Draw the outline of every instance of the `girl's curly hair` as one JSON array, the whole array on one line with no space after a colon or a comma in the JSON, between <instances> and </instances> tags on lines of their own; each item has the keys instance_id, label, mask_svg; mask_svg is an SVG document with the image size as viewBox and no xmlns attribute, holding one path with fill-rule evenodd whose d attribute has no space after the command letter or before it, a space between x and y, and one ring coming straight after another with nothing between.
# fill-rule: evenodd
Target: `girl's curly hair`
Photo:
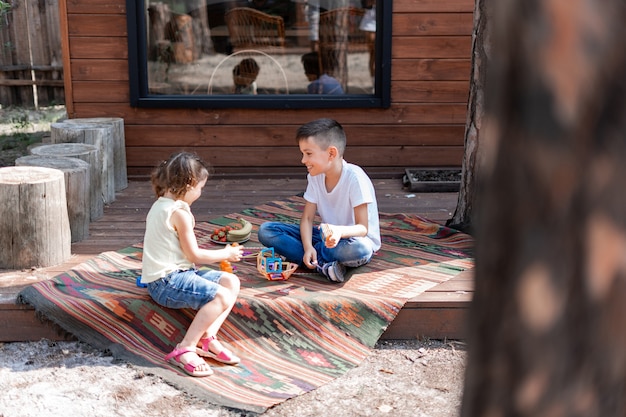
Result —
<instances>
[{"instance_id":1,"label":"girl's curly hair","mask_svg":"<svg viewBox=\"0 0 626 417\"><path fill-rule=\"evenodd\" d=\"M168 191L172 193L175 197L181 197L187 192L188 186L193 186L209 177L210 169L209 164L203 161L198 155L188 152L178 152L170 156L168 160L161 162L152 172L151 179L153 190L157 198L161 197Z\"/></svg>"}]
</instances>

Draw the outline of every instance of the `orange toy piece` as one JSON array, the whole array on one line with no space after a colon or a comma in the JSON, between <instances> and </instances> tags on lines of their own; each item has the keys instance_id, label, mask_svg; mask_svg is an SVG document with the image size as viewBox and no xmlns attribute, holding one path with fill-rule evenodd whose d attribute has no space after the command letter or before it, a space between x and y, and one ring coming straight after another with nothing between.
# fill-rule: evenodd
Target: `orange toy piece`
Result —
<instances>
[{"instance_id":1,"label":"orange toy piece","mask_svg":"<svg viewBox=\"0 0 626 417\"><path fill-rule=\"evenodd\" d=\"M224 260L220 262L220 270L226 272L233 273L233 268L230 262L226 260Z\"/></svg>"},{"instance_id":2,"label":"orange toy piece","mask_svg":"<svg viewBox=\"0 0 626 417\"><path fill-rule=\"evenodd\" d=\"M320 226L323 238L326 244L328 244L329 240L332 235L332 232L329 225L324 223L320 225Z\"/></svg>"},{"instance_id":3,"label":"orange toy piece","mask_svg":"<svg viewBox=\"0 0 626 417\"><path fill-rule=\"evenodd\" d=\"M233 268L231 263L227 260L222 260L220 263L220 270L226 272L233 273ZM239 243L235 242L230 245L234 247L238 246L238 244Z\"/></svg>"}]
</instances>

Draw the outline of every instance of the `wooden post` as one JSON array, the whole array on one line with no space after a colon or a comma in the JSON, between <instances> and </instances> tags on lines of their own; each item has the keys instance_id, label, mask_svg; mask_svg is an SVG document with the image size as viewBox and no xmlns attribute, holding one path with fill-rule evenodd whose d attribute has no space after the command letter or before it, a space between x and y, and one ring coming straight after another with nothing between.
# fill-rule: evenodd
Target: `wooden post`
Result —
<instances>
[{"instance_id":1,"label":"wooden post","mask_svg":"<svg viewBox=\"0 0 626 417\"><path fill-rule=\"evenodd\" d=\"M173 28L174 40L173 45L175 62L180 63L189 63L193 62L193 45L194 43L192 25L192 17L185 14L174 14L171 21Z\"/></svg>"},{"instance_id":2,"label":"wooden post","mask_svg":"<svg viewBox=\"0 0 626 417\"><path fill-rule=\"evenodd\" d=\"M71 233L71 243L83 240L88 237L89 233L90 211L90 164L78 158L62 157L50 157L34 155L29 155L15 159L15 166L33 166L46 167L60 170L64 173L67 207Z\"/></svg>"},{"instance_id":3,"label":"wooden post","mask_svg":"<svg viewBox=\"0 0 626 417\"><path fill-rule=\"evenodd\" d=\"M34 267L45 267L61 264L71 257L71 235L67 211L64 175L60 170L42 167L0 167L0 268L11 269L20 269Z\"/></svg>"},{"instance_id":4,"label":"wooden post","mask_svg":"<svg viewBox=\"0 0 626 417\"><path fill-rule=\"evenodd\" d=\"M114 155L113 134L113 127L109 125L98 125L60 122L51 124L51 144L70 143L80 143L93 145L99 148L101 157L100 172L103 196L105 204L115 201Z\"/></svg>"},{"instance_id":5,"label":"wooden post","mask_svg":"<svg viewBox=\"0 0 626 417\"><path fill-rule=\"evenodd\" d=\"M71 157L80 159L90 164L90 220L93 221L99 218L103 215L104 203L102 188L101 161L100 150L96 146L82 143L59 143L39 146L32 149L31 151L33 155L52 157Z\"/></svg>"},{"instance_id":6,"label":"wooden post","mask_svg":"<svg viewBox=\"0 0 626 417\"><path fill-rule=\"evenodd\" d=\"M112 127L113 166L114 174L114 188L115 192L123 190L128 187L126 155L125 142L124 119L116 117L98 117L94 118L67 119L63 123L67 124L88 125Z\"/></svg>"}]
</instances>

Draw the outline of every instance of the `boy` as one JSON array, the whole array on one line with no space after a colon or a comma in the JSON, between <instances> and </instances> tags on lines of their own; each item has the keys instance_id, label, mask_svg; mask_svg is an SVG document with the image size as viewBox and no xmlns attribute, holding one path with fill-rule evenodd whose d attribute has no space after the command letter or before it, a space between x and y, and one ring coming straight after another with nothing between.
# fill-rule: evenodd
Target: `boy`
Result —
<instances>
[{"instance_id":1,"label":"boy","mask_svg":"<svg viewBox=\"0 0 626 417\"><path fill-rule=\"evenodd\" d=\"M337 95L344 94L342 87L338 80L324 72L320 71L320 64L318 52L311 52L303 55L301 58L305 74L310 83L307 87L307 93L312 94L330 94Z\"/></svg>"},{"instance_id":2,"label":"boy","mask_svg":"<svg viewBox=\"0 0 626 417\"><path fill-rule=\"evenodd\" d=\"M337 121L330 119L318 119L301 126L298 130L296 136L303 157L301 162L306 166L308 173L308 182L304 197L306 201L299 225L276 222L268 222L261 225L258 233L259 241L267 247L272 247L289 261L300 264L317 271L333 282L344 282L347 267L357 267L368 263L373 255L381 246L378 211L374 188L370 179L361 168L344 160L343 156L346 145L346 137L343 128ZM314 226L313 221L318 212L322 221L321 226Z\"/></svg>"},{"instance_id":3,"label":"boy","mask_svg":"<svg viewBox=\"0 0 626 417\"><path fill-rule=\"evenodd\" d=\"M234 94L240 94L257 95L257 90L256 79L260 71L260 68L256 61L252 58L245 58L233 68Z\"/></svg>"}]
</instances>

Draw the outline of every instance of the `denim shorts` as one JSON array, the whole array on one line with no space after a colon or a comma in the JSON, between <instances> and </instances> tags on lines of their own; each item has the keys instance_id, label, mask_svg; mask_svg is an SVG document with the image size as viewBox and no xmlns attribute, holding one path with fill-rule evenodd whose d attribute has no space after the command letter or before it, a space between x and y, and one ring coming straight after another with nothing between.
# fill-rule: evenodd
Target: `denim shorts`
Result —
<instances>
[{"instance_id":1,"label":"denim shorts","mask_svg":"<svg viewBox=\"0 0 626 417\"><path fill-rule=\"evenodd\" d=\"M175 271L156 281L148 283L148 291L154 301L165 307L174 309L187 308L198 310L215 298L223 272L209 269L203 270L191 269L189 270L181 270Z\"/></svg>"}]
</instances>

